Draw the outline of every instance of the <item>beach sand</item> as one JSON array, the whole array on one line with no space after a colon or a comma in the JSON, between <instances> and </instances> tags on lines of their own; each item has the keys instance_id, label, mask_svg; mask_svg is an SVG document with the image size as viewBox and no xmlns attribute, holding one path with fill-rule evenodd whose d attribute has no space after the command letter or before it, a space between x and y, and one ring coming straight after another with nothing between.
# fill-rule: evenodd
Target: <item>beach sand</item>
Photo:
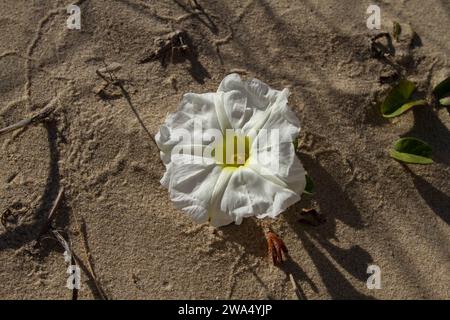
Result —
<instances>
[{"instance_id":1,"label":"beach sand","mask_svg":"<svg viewBox=\"0 0 450 320\"><path fill-rule=\"evenodd\" d=\"M69 237L75 253L86 263L84 233L98 284L109 299L297 299L288 275L295 279L304 299L450 299L450 182L449 112L446 108L419 107L389 121L381 117L376 104L391 86L389 82L396 68L370 54L370 38L380 31L391 32L393 20L402 26L401 40L392 42L396 53L390 57L422 94L429 94L434 86L450 74L450 2L442 0L377 1L197 0L205 11L190 15L185 1L101 0L77 1L81 11L81 30L69 30L66 26L68 1L1 0L0 4L0 128L16 123L42 107L59 93L58 109L47 122L0 136L0 212L11 212L0 227L0 299L71 299L72 291L65 287L68 276L62 247L48 235L36 241L60 189L66 190L53 225ZM315 184L315 192L272 221L273 230L286 242L291 258L280 268L270 265L263 231L254 219L246 219L242 224L215 229L207 225L196 225L170 202L167 190L158 183L164 172L157 149L139 124L127 102L113 86L107 97L96 94L103 83L95 70L117 62L122 68L116 71L148 130L155 135L167 114L176 110L184 92L214 92L226 74L237 71L245 78L257 78L277 89L290 88L290 105L302 122L300 157ZM190 60L179 55L176 61L136 63L154 47L154 39L177 29L185 30L191 41ZM422 138L434 148L433 165L403 165L388 156L392 143L402 135ZM313 205L328 221L316 227L299 223L300 211ZM79 299L101 298L94 282L82 271ZM371 3L381 6L381 31L366 28L367 8ZM381 267L381 289L369 290L366 285L368 265ZM80 233L76 221L86 228Z\"/></svg>"}]
</instances>

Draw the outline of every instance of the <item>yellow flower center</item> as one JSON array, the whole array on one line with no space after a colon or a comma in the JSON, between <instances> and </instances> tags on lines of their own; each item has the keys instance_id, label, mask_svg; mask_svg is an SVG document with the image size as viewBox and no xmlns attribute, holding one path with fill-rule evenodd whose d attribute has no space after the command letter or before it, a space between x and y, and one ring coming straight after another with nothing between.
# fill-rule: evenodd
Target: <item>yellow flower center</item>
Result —
<instances>
[{"instance_id":1,"label":"yellow flower center","mask_svg":"<svg viewBox=\"0 0 450 320\"><path fill-rule=\"evenodd\" d=\"M224 135L223 139L217 146L213 151L213 155L217 163L221 165L225 168L237 168L244 165L248 159L250 155L250 136L241 135L234 133L229 133Z\"/></svg>"}]
</instances>

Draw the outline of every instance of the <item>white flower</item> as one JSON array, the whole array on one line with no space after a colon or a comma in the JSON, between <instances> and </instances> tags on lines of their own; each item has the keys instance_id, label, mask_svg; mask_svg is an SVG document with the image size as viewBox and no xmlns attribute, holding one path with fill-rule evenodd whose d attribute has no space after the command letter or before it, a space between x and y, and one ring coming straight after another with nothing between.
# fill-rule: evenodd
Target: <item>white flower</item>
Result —
<instances>
[{"instance_id":1,"label":"white flower","mask_svg":"<svg viewBox=\"0 0 450 320\"><path fill-rule=\"evenodd\" d=\"M157 135L156 140L161 151L161 157L166 167L166 172L161 181L162 185L168 188L172 200L176 206L186 212L199 224L209 221L211 225L218 227L232 223L240 224L245 217L255 216L259 218L269 217L274 218L300 199L306 183L304 170L295 153L293 142L297 137L300 129L299 121L287 104L289 92L286 88L281 91L275 90L259 80L244 81L236 74L230 74L222 81L216 93L195 94L191 93L185 94L178 111L169 115ZM224 136L232 137L231 141L244 141L245 149L226 148L224 142L208 138L204 132L213 128ZM221 161L220 151L231 152L231 160ZM276 133L277 139L267 139L267 131ZM180 140L180 132L188 132L190 137ZM228 129L234 129L235 133L230 135ZM193 155L185 150L196 150Z\"/></svg>"}]
</instances>

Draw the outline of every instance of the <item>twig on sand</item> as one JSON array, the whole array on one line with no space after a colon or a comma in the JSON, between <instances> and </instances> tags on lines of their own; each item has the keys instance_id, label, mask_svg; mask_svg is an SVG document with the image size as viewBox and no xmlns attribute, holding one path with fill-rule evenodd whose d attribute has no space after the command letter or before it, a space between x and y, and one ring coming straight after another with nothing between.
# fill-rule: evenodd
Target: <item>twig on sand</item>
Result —
<instances>
[{"instance_id":1,"label":"twig on sand","mask_svg":"<svg viewBox=\"0 0 450 320\"><path fill-rule=\"evenodd\" d=\"M101 286L97 278L94 268L93 269L92 257L87 239L86 224L81 216L81 224L78 217L74 210L75 221L79 232L83 238L83 248L85 256L86 256L87 270L91 279L93 281L98 293L103 300L108 300L108 298ZM77 255L73 254L73 256L78 263L82 264L82 261Z\"/></svg>"},{"instance_id":2,"label":"twig on sand","mask_svg":"<svg viewBox=\"0 0 450 320\"><path fill-rule=\"evenodd\" d=\"M214 33L217 33L218 29L214 22L212 20L210 16L213 16L205 10L198 2L197 0L189 0L183 3L179 0L173 0L177 5L187 12L186 16L189 17L191 16L197 19L209 29ZM182 16L176 19L180 21L180 18L185 18Z\"/></svg>"},{"instance_id":3,"label":"twig on sand","mask_svg":"<svg viewBox=\"0 0 450 320\"><path fill-rule=\"evenodd\" d=\"M231 31L226 37L219 39L214 40L214 45L216 46L216 50L219 51L219 46L226 44L233 38L233 34Z\"/></svg>"},{"instance_id":4,"label":"twig on sand","mask_svg":"<svg viewBox=\"0 0 450 320\"><path fill-rule=\"evenodd\" d=\"M173 22L178 23L191 17L197 14L196 12L191 12L183 14L177 17L173 17L159 14L154 10L153 12L153 16L160 20L169 21Z\"/></svg>"},{"instance_id":5,"label":"twig on sand","mask_svg":"<svg viewBox=\"0 0 450 320\"><path fill-rule=\"evenodd\" d=\"M159 148L154 137L153 136L150 132L145 125L138 112L134 105L128 92L124 87L121 81L122 80L117 79L112 73L108 71L109 75L109 78L107 77L98 70L96 70L97 75L103 79L105 81L110 84L119 88L123 96L127 102L137 119L139 123L156 147L159 151Z\"/></svg>"},{"instance_id":6,"label":"twig on sand","mask_svg":"<svg viewBox=\"0 0 450 320\"><path fill-rule=\"evenodd\" d=\"M47 105L38 112L30 117L26 119L24 119L10 126L0 129L0 136L10 132L13 131L20 129L44 120L50 116L56 109L57 103L59 96L53 98Z\"/></svg>"},{"instance_id":7,"label":"twig on sand","mask_svg":"<svg viewBox=\"0 0 450 320\"><path fill-rule=\"evenodd\" d=\"M256 1L254 0L249 0L243 7L241 12L237 15L233 22L235 24L241 23L240 22L246 13L248 13L250 6Z\"/></svg>"},{"instance_id":8,"label":"twig on sand","mask_svg":"<svg viewBox=\"0 0 450 320\"><path fill-rule=\"evenodd\" d=\"M61 234L58 230L51 229L52 233L54 237L60 244L65 250L67 255L70 257L70 262L71 266L75 265L78 266L78 265L75 258L74 259L74 254L72 249L69 243ZM77 300L78 298L78 289L74 286L72 290L72 300Z\"/></svg>"},{"instance_id":9,"label":"twig on sand","mask_svg":"<svg viewBox=\"0 0 450 320\"><path fill-rule=\"evenodd\" d=\"M192 51L188 44L186 32L178 29L154 40L154 42L156 49L145 53L138 61L139 64L150 62L155 60L160 59L162 64L165 64L165 60L169 54L170 56L171 63L174 63L174 59L176 55L181 56L185 56ZM98 70L100 73L102 71Z\"/></svg>"},{"instance_id":10,"label":"twig on sand","mask_svg":"<svg viewBox=\"0 0 450 320\"><path fill-rule=\"evenodd\" d=\"M52 222L55 218L58 211L58 208L64 195L64 188L62 187L59 192L49 213L46 223L38 236L38 241L46 233L50 231L53 236L61 245L71 257L71 264L83 267L83 269L87 274L89 278L93 281L98 293L103 300L108 300L107 296L101 287L98 281L92 264L90 251L87 242L86 233L85 228L82 228L75 213L75 221L80 234L82 234L83 238L83 247L86 257L87 265L87 269L84 265L83 260L76 255L69 244L61 234L60 232L52 227ZM72 295L72 299L75 300L78 298L78 290L74 289Z\"/></svg>"},{"instance_id":11,"label":"twig on sand","mask_svg":"<svg viewBox=\"0 0 450 320\"><path fill-rule=\"evenodd\" d=\"M18 53L15 51L7 51L0 54L0 59L8 56L16 55Z\"/></svg>"},{"instance_id":12,"label":"twig on sand","mask_svg":"<svg viewBox=\"0 0 450 320\"><path fill-rule=\"evenodd\" d=\"M197 0L188 0L188 2L192 9L197 10L202 10L202 7L198 4Z\"/></svg>"},{"instance_id":13,"label":"twig on sand","mask_svg":"<svg viewBox=\"0 0 450 320\"><path fill-rule=\"evenodd\" d=\"M228 25L229 30L229 34L223 38L213 40L213 43L214 45L221 64L223 65L223 60L220 51L220 46L221 46L230 42L233 38L233 29L229 26Z\"/></svg>"},{"instance_id":14,"label":"twig on sand","mask_svg":"<svg viewBox=\"0 0 450 320\"><path fill-rule=\"evenodd\" d=\"M70 265L78 265L75 260L73 251L68 241L64 238L60 232L52 227L52 222L56 216L57 210L63 198L64 192L64 187L62 187L59 192L48 215L47 220L41 231L38 236L38 242L44 234L50 231L53 236L60 244L71 258ZM72 300L78 300L78 289L74 287L72 290Z\"/></svg>"},{"instance_id":15,"label":"twig on sand","mask_svg":"<svg viewBox=\"0 0 450 320\"><path fill-rule=\"evenodd\" d=\"M62 187L59 192L54 202L49 214L47 218L46 224L42 227L41 231L38 236L38 240L39 239L41 238L43 234L47 233L48 230L51 229L51 225L56 213L64 193L64 187Z\"/></svg>"},{"instance_id":16,"label":"twig on sand","mask_svg":"<svg viewBox=\"0 0 450 320\"><path fill-rule=\"evenodd\" d=\"M249 71L245 69L238 68L234 68L229 70L228 74L237 73L241 75L248 75L249 73Z\"/></svg>"}]
</instances>

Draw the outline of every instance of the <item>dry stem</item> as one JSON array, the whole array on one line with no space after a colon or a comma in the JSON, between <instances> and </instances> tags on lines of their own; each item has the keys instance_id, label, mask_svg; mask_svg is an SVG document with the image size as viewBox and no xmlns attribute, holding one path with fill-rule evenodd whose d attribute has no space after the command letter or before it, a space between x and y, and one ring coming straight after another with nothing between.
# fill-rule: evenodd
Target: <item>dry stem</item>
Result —
<instances>
[{"instance_id":1,"label":"dry stem","mask_svg":"<svg viewBox=\"0 0 450 320\"><path fill-rule=\"evenodd\" d=\"M0 129L0 136L10 132L13 131L23 128L41 121L47 118L48 117L55 111L57 103L59 97L58 96L54 98L47 104L47 105L38 112L29 118L21 120L15 124L12 125L5 128Z\"/></svg>"},{"instance_id":2,"label":"dry stem","mask_svg":"<svg viewBox=\"0 0 450 320\"><path fill-rule=\"evenodd\" d=\"M80 223L77 215L74 210L75 221L79 232L83 238L83 247L84 253L86 257L87 266L87 270L90 274L90 277L94 283L97 290L100 295L101 299L108 300L108 298L100 285L93 267L92 258L87 239L85 224L84 220L82 218L82 223L84 227L82 227ZM82 260L78 256L74 254L73 256L78 263L82 264Z\"/></svg>"}]
</instances>

